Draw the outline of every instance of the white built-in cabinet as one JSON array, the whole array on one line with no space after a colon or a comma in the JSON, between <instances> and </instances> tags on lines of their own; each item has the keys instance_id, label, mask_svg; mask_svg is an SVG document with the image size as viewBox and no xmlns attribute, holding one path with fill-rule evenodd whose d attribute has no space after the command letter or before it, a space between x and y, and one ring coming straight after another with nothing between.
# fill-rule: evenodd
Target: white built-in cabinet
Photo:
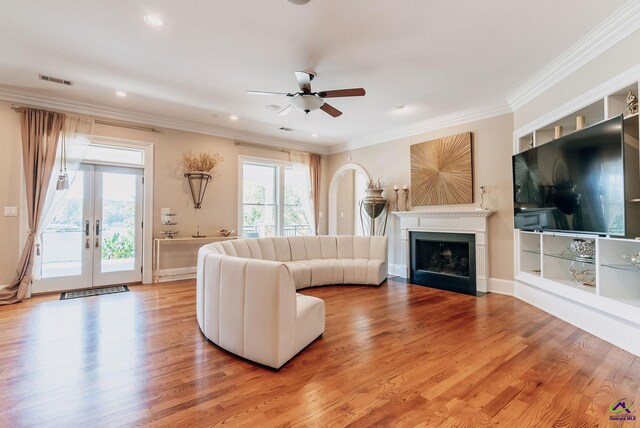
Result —
<instances>
[{"instance_id":1,"label":"white built-in cabinet","mask_svg":"<svg viewBox=\"0 0 640 428\"><path fill-rule=\"evenodd\" d=\"M635 354L640 356L640 269L621 258L623 254L636 254L640 252L640 240L616 238L572 233L524 231L516 229L514 233L515 294L522 299L578 326ZM573 105L569 103L556 110L557 116L548 115L514 132L514 154L524 151L533 146L539 146L554 139L557 125L562 127L562 136L576 131L576 116L584 116L585 127L624 114L625 141L629 141L637 147L640 130L638 114L627 115L626 97L630 89L637 97L639 92L638 75L614 88L609 85L608 92L597 94L596 90L591 100L581 95ZM574 256L569 249L571 241L576 238L595 240L596 254L592 260L585 260ZM570 268L592 272L596 286L579 285L571 276ZM640 222L640 217L632 220ZM640 203L640 199L632 203Z\"/></svg>"}]
</instances>

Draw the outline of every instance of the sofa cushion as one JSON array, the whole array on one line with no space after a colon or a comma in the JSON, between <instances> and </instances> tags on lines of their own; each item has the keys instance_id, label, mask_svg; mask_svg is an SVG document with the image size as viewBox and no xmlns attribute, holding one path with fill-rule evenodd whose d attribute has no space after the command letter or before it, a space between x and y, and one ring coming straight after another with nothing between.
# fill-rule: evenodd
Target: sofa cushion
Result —
<instances>
[{"instance_id":1,"label":"sofa cushion","mask_svg":"<svg viewBox=\"0 0 640 428\"><path fill-rule=\"evenodd\" d=\"M263 259L261 248L259 244L258 239L246 239L245 241L250 251L251 258L254 259Z\"/></svg>"},{"instance_id":2,"label":"sofa cushion","mask_svg":"<svg viewBox=\"0 0 640 428\"><path fill-rule=\"evenodd\" d=\"M383 260L387 260L387 249L388 241L387 237L381 236L374 236L370 238L370 254L369 258L372 259Z\"/></svg>"},{"instance_id":3,"label":"sofa cushion","mask_svg":"<svg viewBox=\"0 0 640 428\"><path fill-rule=\"evenodd\" d=\"M233 244L232 241L224 241L219 244L223 247L224 254L237 257L237 253Z\"/></svg>"},{"instance_id":4,"label":"sofa cushion","mask_svg":"<svg viewBox=\"0 0 640 428\"><path fill-rule=\"evenodd\" d=\"M321 252L321 248L320 239L318 236L308 236L304 238L305 248L306 250L307 260L318 259L322 258Z\"/></svg>"},{"instance_id":5,"label":"sofa cushion","mask_svg":"<svg viewBox=\"0 0 640 428\"><path fill-rule=\"evenodd\" d=\"M262 238L267 239L272 241L274 246L275 254L275 260L283 262L291 261L291 251L289 241L286 237L274 237L270 238Z\"/></svg>"},{"instance_id":6,"label":"sofa cushion","mask_svg":"<svg viewBox=\"0 0 640 428\"><path fill-rule=\"evenodd\" d=\"M224 348L238 355L243 355L244 351L244 319L245 315L244 311L245 287L245 275L248 259L233 257L223 257L221 263L220 270L219 291L220 295L219 300L219 344Z\"/></svg>"},{"instance_id":7,"label":"sofa cushion","mask_svg":"<svg viewBox=\"0 0 640 428\"><path fill-rule=\"evenodd\" d=\"M354 250L354 259L370 259L370 237L366 236L353 236Z\"/></svg>"},{"instance_id":8,"label":"sofa cushion","mask_svg":"<svg viewBox=\"0 0 640 428\"><path fill-rule=\"evenodd\" d=\"M301 236L296 237L287 237L291 251L291 261L306 260L308 259L306 253L305 238Z\"/></svg>"},{"instance_id":9,"label":"sofa cushion","mask_svg":"<svg viewBox=\"0 0 640 428\"><path fill-rule=\"evenodd\" d=\"M263 259L266 260L277 261L276 252L273 240L268 238L257 238L257 242L260 247L261 254Z\"/></svg>"},{"instance_id":10,"label":"sofa cushion","mask_svg":"<svg viewBox=\"0 0 640 428\"><path fill-rule=\"evenodd\" d=\"M246 258L253 258L249 249L249 247L246 240L232 240L231 242L236 252L237 257Z\"/></svg>"},{"instance_id":11,"label":"sofa cushion","mask_svg":"<svg viewBox=\"0 0 640 428\"><path fill-rule=\"evenodd\" d=\"M316 259L314 260L307 260L298 262L309 267L311 273L310 286L317 286L324 285L333 284L333 264L331 259L324 260L320 259Z\"/></svg>"},{"instance_id":12,"label":"sofa cushion","mask_svg":"<svg viewBox=\"0 0 640 428\"><path fill-rule=\"evenodd\" d=\"M336 236L337 246L337 259L354 259L354 245L353 241L354 237L352 236Z\"/></svg>"},{"instance_id":13,"label":"sofa cushion","mask_svg":"<svg viewBox=\"0 0 640 428\"><path fill-rule=\"evenodd\" d=\"M321 259L337 259L338 255L337 250L337 242L335 236L319 236L320 245L321 251Z\"/></svg>"},{"instance_id":14,"label":"sofa cushion","mask_svg":"<svg viewBox=\"0 0 640 428\"><path fill-rule=\"evenodd\" d=\"M323 300L312 296L307 296L300 294L296 294L297 308L297 318L295 326L295 339L296 349L302 349L323 333L325 326L325 305Z\"/></svg>"},{"instance_id":15,"label":"sofa cushion","mask_svg":"<svg viewBox=\"0 0 640 428\"><path fill-rule=\"evenodd\" d=\"M295 288L298 289L309 287L311 284L311 271L310 267L302 262L291 261L289 262L284 262L284 264L289 270L293 278L295 284Z\"/></svg>"}]
</instances>

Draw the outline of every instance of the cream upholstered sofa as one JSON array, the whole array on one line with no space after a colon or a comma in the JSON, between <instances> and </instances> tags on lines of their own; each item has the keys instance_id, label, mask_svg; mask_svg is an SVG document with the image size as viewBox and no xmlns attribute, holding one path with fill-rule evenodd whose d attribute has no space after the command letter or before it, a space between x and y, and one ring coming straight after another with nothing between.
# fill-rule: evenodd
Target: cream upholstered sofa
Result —
<instances>
[{"instance_id":1,"label":"cream upholstered sofa","mask_svg":"<svg viewBox=\"0 0 640 428\"><path fill-rule=\"evenodd\" d=\"M358 284L379 285L387 278L387 237L337 236L311 236L307 237L277 237L226 241L205 245L199 250L197 269L197 321L204 335L215 344L237 355L270 367L279 368L324 332L325 308L321 299L296 293L297 290L309 287L334 284Z\"/></svg>"}]
</instances>

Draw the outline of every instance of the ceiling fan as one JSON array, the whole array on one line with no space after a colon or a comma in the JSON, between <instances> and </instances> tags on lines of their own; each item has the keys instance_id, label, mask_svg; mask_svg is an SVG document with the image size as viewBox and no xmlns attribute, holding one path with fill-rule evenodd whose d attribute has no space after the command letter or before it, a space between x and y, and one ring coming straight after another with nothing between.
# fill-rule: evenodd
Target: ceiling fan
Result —
<instances>
[{"instance_id":1,"label":"ceiling fan","mask_svg":"<svg viewBox=\"0 0 640 428\"><path fill-rule=\"evenodd\" d=\"M277 95L291 97L291 104L279 112L278 116L285 115L295 108L303 111L307 114L318 109L322 110L333 117L338 117L343 113L324 101L325 98L364 96L366 92L363 88L358 88L334 90L314 92L311 91L311 81L316 77L315 73L303 71L296 71L295 74L300 90L299 92L290 93L282 92L256 91L247 91L248 94L259 95Z\"/></svg>"}]
</instances>

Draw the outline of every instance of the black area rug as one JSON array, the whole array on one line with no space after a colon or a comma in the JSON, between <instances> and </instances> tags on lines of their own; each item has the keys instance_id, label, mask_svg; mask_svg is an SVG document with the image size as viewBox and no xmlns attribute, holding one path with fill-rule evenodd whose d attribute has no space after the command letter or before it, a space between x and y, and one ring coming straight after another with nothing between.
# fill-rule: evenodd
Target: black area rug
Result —
<instances>
[{"instance_id":1,"label":"black area rug","mask_svg":"<svg viewBox=\"0 0 640 428\"><path fill-rule=\"evenodd\" d=\"M66 300L87 297L119 293L125 292L129 292L128 286L124 285L120 285L118 286L113 286L97 288L90 289L77 291L73 291L61 293L60 300Z\"/></svg>"}]
</instances>

